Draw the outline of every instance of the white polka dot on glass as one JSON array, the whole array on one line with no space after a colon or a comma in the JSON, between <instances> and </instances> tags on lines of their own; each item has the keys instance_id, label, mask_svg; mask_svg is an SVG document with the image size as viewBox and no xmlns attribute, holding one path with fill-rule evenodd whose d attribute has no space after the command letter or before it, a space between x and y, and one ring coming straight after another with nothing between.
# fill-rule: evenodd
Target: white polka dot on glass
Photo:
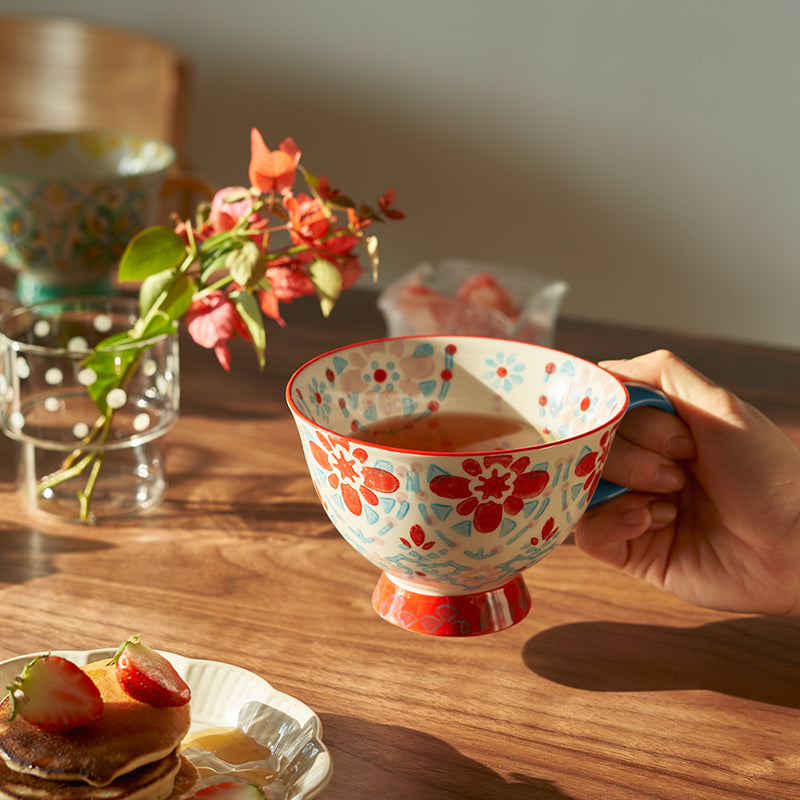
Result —
<instances>
[{"instance_id":1,"label":"white polka dot on glass","mask_svg":"<svg viewBox=\"0 0 800 800\"><path fill-rule=\"evenodd\" d=\"M74 352L83 352L89 349L87 340L81 336L74 336L67 343L67 350Z\"/></svg>"},{"instance_id":2,"label":"white polka dot on glass","mask_svg":"<svg viewBox=\"0 0 800 800\"><path fill-rule=\"evenodd\" d=\"M56 386L61 384L63 380L63 374L60 369L56 367L52 367L47 370L44 377L46 383L52 386Z\"/></svg>"},{"instance_id":3,"label":"white polka dot on glass","mask_svg":"<svg viewBox=\"0 0 800 800\"><path fill-rule=\"evenodd\" d=\"M43 338L47 336L50 332L51 328L49 321L45 319L37 320L33 327L33 331L35 336L39 338Z\"/></svg>"},{"instance_id":4,"label":"white polka dot on glass","mask_svg":"<svg viewBox=\"0 0 800 800\"><path fill-rule=\"evenodd\" d=\"M148 413L142 412L135 416L132 423L133 427L137 432L141 432L146 431L150 424L150 417Z\"/></svg>"},{"instance_id":5,"label":"white polka dot on glass","mask_svg":"<svg viewBox=\"0 0 800 800\"><path fill-rule=\"evenodd\" d=\"M98 314L93 321L93 325L96 331L103 333L110 331L113 325L113 321L110 315L106 314Z\"/></svg>"},{"instance_id":6,"label":"white polka dot on glass","mask_svg":"<svg viewBox=\"0 0 800 800\"><path fill-rule=\"evenodd\" d=\"M106 403L110 409L120 409L127 403L127 393L122 388L114 388L109 391L106 397Z\"/></svg>"},{"instance_id":7,"label":"white polka dot on glass","mask_svg":"<svg viewBox=\"0 0 800 800\"><path fill-rule=\"evenodd\" d=\"M82 439L88 435L89 431L89 427L87 423L83 422L78 422L73 426L72 431L73 434L76 439Z\"/></svg>"},{"instance_id":8,"label":"white polka dot on glass","mask_svg":"<svg viewBox=\"0 0 800 800\"><path fill-rule=\"evenodd\" d=\"M30 368L28 362L21 356L16 359L16 370L17 376L21 379L27 379L30 375Z\"/></svg>"},{"instance_id":9,"label":"white polka dot on glass","mask_svg":"<svg viewBox=\"0 0 800 800\"><path fill-rule=\"evenodd\" d=\"M97 378L95 370L89 367L87 367L80 370L77 376L77 379L80 384L87 387L94 383Z\"/></svg>"}]
</instances>

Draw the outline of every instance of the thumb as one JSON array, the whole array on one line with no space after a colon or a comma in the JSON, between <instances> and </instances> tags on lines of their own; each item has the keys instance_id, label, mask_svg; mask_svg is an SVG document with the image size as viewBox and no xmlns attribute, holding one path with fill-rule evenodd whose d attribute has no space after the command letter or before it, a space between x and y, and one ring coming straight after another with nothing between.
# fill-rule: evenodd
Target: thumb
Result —
<instances>
[{"instance_id":1,"label":"thumb","mask_svg":"<svg viewBox=\"0 0 800 800\"><path fill-rule=\"evenodd\" d=\"M603 361L598 365L624 380L639 381L661 389L669 396L679 416L685 419L691 419L693 409L700 405L708 411L714 412L725 417L730 410L730 393L687 364L671 352L664 350L659 350L628 360Z\"/></svg>"}]
</instances>

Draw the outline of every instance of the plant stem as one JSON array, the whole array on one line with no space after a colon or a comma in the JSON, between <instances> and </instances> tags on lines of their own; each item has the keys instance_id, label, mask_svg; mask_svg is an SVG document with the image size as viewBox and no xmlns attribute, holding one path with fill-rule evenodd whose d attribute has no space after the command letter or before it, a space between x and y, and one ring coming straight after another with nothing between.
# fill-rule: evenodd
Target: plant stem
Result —
<instances>
[{"instance_id":1,"label":"plant stem","mask_svg":"<svg viewBox=\"0 0 800 800\"><path fill-rule=\"evenodd\" d=\"M94 443L94 447L101 448L108 440L112 429L113 410L108 409L106 413L98 417L89 433L81 441L81 446L73 450L64 460L59 470L42 478L36 488L39 494L64 482L81 475L91 463L92 468L84 487L76 492L80 508L79 516L80 522L88 522L91 518L91 500L106 454L104 449L94 449L85 454L85 447ZM141 356L146 348L142 347L128 365L114 388L126 388L141 360Z\"/></svg>"},{"instance_id":2,"label":"plant stem","mask_svg":"<svg viewBox=\"0 0 800 800\"><path fill-rule=\"evenodd\" d=\"M80 520L86 523L90 518L90 505L91 499L98 476L106 455L105 451L99 451L96 455L88 481L84 490L78 492L78 497L80 505Z\"/></svg>"}]
</instances>

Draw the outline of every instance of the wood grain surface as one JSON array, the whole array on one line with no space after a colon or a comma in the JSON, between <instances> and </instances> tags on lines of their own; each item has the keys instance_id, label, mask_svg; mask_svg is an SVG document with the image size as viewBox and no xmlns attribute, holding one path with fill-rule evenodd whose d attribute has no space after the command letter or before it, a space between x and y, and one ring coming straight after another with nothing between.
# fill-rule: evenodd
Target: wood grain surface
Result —
<instances>
[{"instance_id":1,"label":"wood grain surface","mask_svg":"<svg viewBox=\"0 0 800 800\"><path fill-rule=\"evenodd\" d=\"M462 640L414 635L378 620L368 601L378 573L337 534L317 503L283 394L287 378L304 360L339 345L384 334L371 294L354 291L325 322L311 303L288 308L288 328L270 330L267 368L260 374L245 346L235 347L232 373L224 373L211 354L185 342L182 352L182 415L169 437L169 491L163 504L147 516L89 528L26 515L15 492L15 445L0 439L0 659L43 649L84 649L112 646L137 631L152 645L188 656L220 660L251 669L318 712L335 771L324 797L352 800L439 800L461 798L524 800L719 800L786 800L800 796L800 620L723 614L693 607L586 557L569 541L526 574L534 608L522 624L499 634ZM558 330L557 346L592 359L626 356L667 346L769 413L800 443L800 354L564 319Z\"/></svg>"}]
</instances>

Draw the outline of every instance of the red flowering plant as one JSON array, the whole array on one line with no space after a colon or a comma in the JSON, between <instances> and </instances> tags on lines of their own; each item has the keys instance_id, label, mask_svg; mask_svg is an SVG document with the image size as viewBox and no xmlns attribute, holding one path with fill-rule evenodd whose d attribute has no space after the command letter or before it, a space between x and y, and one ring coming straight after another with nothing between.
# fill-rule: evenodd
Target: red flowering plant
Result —
<instances>
[{"instance_id":1,"label":"red flowering plant","mask_svg":"<svg viewBox=\"0 0 800 800\"><path fill-rule=\"evenodd\" d=\"M392 189L378 199L377 208L356 204L331 186L327 178L314 176L300 164L301 152L291 138L285 139L276 150L269 150L257 129L251 131L250 187L229 187L218 191L210 204L201 205L196 222L180 221L174 230L163 227L148 228L130 243L121 260L119 274L120 281L142 281L140 294L141 328L148 331L149 320L158 317L172 323L185 315L188 333L197 344L214 350L223 368L230 369L228 342L238 334L253 343L260 365L264 364L266 341L264 317L283 325L278 304L316 293L323 313L328 316L342 291L352 286L364 270L356 249L363 248L375 274L378 265L377 238L366 233L372 224L405 216L393 206L395 194ZM308 191L295 191L298 173L303 177Z\"/></svg>"},{"instance_id":2,"label":"red flowering plant","mask_svg":"<svg viewBox=\"0 0 800 800\"><path fill-rule=\"evenodd\" d=\"M139 282L139 317L131 330L100 341L84 364L100 376L87 388L101 415L89 434L58 471L44 478L39 487L40 492L89 469L86 487L78 493L81 520L89 521L91 495L103 457L96 444L108 438L114 409L106 400L112 390L125 386L145 349L136 347L163 334L175 333L179 320L185 317L188 332L195 343L213 350L224 369L230 370L229 341L238 335L252 342L260 367L265 363L266 337L265 318L284 325L278 304L316 293L324 316L329 315L342 291L352 286L365 270L358 253L362 250L375 275L378 267L377 237L367 233L373 224L405 217L394 205L394 189L379 197L376 207L357 205L322 177L317 177L300 165L301 152L290 137L270 151L258 130L251 131L250 185L219 189L211 201L200 205L196 220L179 220L174 228L158 226L144 230L130 242L120 261L118 275L121 283ZM125 344L129 354L122 365L109 348ZM294 188L299 175L305 182L305 190Z\"/></svg>"}]
</instances>

